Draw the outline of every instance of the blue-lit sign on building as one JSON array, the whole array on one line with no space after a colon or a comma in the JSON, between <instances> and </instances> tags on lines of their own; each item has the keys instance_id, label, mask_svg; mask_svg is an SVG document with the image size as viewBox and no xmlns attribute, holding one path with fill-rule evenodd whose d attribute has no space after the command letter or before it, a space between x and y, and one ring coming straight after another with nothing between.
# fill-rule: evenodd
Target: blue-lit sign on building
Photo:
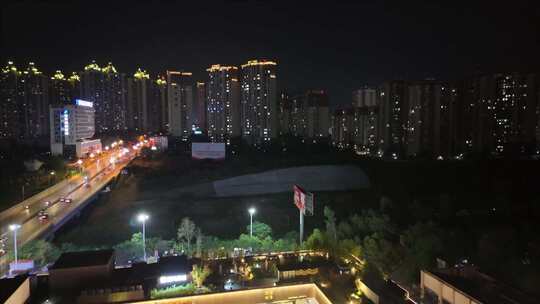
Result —
<instances>
[{"instance_id":1,"label":"blue-lit sign on building","mask_svg":"<svg viewBox=\"0 0 540 304\"><path fill-rule=\"evenodd\" d=\"M91 102L79 99L76 99L76 105L81 106L89 107L93 107L93 102Z\"/></svg>"}]
</instances>

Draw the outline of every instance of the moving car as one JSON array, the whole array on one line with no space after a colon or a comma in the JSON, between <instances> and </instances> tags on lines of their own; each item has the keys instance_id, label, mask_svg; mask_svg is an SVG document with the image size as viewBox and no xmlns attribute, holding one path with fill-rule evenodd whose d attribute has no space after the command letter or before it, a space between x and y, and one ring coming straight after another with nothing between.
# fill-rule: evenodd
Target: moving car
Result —
<instances>
[{"instance_id":1,"label":"moving car","mask_svg":"<svg viewBox=\"0 0 540 304\"><path fill-rule=\"evenodd\" d=\"M40 210L42 211L39 211L38 215L38 219L43 222L44 221L48 220L49 216L47 212L44 210Z\"/></svg>"}]
</instances>

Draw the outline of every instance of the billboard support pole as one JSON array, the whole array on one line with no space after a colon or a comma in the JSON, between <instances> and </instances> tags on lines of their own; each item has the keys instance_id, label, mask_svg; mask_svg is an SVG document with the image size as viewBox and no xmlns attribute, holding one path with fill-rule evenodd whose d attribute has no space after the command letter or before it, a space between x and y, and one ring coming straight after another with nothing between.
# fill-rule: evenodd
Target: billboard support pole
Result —
<instances>
[{"instance_id":1,"label":"billboard support pole","mask_svg":"<svg viewBox=\"0 0 540 304\"><path fill-rule=\"evenodd\" d=\"M300 225L300 235L299 233L300 246L301 246L303 242L304 226L304 217L303 210L301 209L299 209L299 213L300 213L299 217Z\"/></svg>"}]
</instances>

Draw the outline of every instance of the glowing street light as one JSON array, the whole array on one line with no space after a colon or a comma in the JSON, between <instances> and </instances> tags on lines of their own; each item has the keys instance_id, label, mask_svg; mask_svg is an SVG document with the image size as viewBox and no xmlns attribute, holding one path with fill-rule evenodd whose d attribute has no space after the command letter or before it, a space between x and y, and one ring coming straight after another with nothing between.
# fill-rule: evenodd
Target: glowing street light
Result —
<instances>
[{"instance_id":1,"label":"glowing street light","mask_svg":"<svg viewBox=\"0 0 540 304\"><path fill-rule=\"evenodd\" d=\"M145 237L145 223L149 218L148 214L142 213L137 216L138 221L142 223L142 231L143 249L143 254L144 260L146 263L147 259L146 256Z\"/></svg>"},{"instance_id":2,"label":"glowing street light","mask_svg":"<svg viewBox=\"0 0 540 304\"><path fill-rule=\"evenodd\" d=\"M248 209L248 211L250 215L250 237L254 236L253 235L253 214L255 214L256 210L256 209L252 207Z\"/></svg>"},{"instance_id":3,"label":"glowing street light","mask_svg":"<svg viewBox=\"0 0 540 304\"><path fill-rule=\"evenodd\" d=\"M11 224L9 227L10 230L13 231L14 242L14 249L15 263L17 266L18 262L17 243L17 230L21 228L21 225L17 224Z\"/></svg>"},{"instance_id":4,"label":"glowing street light","mask_svg":"<svg viewBox=\"0 0 540 304\"><path fill-rule=\"evenodd\" d=\"M83 162L80 158L77 162L78 165L82 165Z\"/></svg>"}]
</instances>

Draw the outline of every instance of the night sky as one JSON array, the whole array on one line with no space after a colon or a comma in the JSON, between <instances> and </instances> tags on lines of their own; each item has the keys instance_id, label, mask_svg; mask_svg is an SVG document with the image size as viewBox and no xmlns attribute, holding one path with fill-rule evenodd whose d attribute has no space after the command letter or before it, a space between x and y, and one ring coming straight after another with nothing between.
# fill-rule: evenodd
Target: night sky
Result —
<instances>
[{"instance_id":1,"label":"night sky","mask_svg":"<svg viewBox=\"0 0 540 304\"><path fill-rule=\"evenodd\" d=\"M484 1L480 4L446 0L444 4L424 3L412 1L362 1L362 5L345 2L330 2L326 5L307 2L277 1L270 4L262 1L235 1L231 2L181 1L186 3L177 4L167 1L152 1L148 4L111 1L105 2L86 1L73 6L66 1L43 4L25 1L21 4L2 5L2 60L12 59L20 66L26 66L27 61L33 61L47 73L59 69L65 72L80 70L94 58L100 65L110 61L122 72L131 73L138 67L146 68L152 75L169 69L181 69L194 72L197 80L206 81L205 67L215 63L239 65L252 58L268 58L278 61L278 78L280 88L295 93L311 88L320 88L328 90L333 104L349 103L352 90L363 85L373 85L389 79L422 79L428 77L443 79L456 79L478 71L539 70L540 56L540 16L537 1Z\"/></svg>"}]
</instances>

